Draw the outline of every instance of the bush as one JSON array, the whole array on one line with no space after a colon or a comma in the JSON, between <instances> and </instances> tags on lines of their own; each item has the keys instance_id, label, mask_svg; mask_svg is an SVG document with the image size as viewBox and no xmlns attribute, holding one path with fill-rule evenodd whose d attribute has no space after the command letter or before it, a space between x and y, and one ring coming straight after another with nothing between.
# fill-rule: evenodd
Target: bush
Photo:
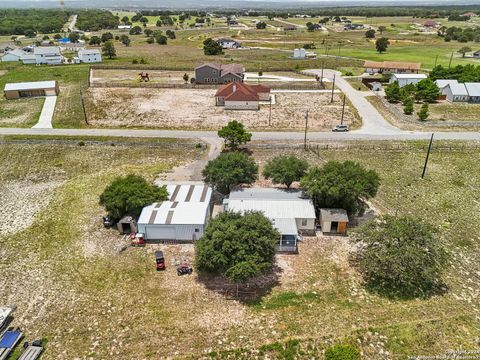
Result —
<instances>
[{"instance_id":1,"label":"bush","mask_svg":"<svg viewBox=\"0 0 480 360\"><path fill-rule=\"evenodd\" d=\"M118 177L108 186L100 196L100 205L104 206L109 215L118 220L126 215L131 215L137 217L140 215L142 208L155 202L168 200L168 193L165 187L158 187L154 184L150 184L141 176L131 174L124 177Z\"/></svg>"},{"instance_id":2,"label":"bush","mask_svg":"<svg viewBox=\"0 0 480 360\"><path fill-rule=\"evenodd\" d=\"M359 250L351 260L361 273L366 284L369 289L387 297L408 299L418 297L425 297L438 292L444 286L442 282L441 277L447 263L447 254L433 227L419 220L408 217L397 218L392 216L386 216L378 220L374 220L364 225L353 239L359 244Z\"/></svg>"},{"instance_id":3,"label":"bush","mask_svg":"<svg viewBox=\"0 0 480 360\"><path fill-rule=\"evenodd\" d=\"M421 107L419 111L417 113L419 120L424 121L428 119L429 115L429 110L428 103L424 103Z\"/></svg>"},{"instance_id":4,"label":"bush","mask_svg":"<svg viewBox=\"0 0 480 360\"><path fill-rule=\"evenodd\" d=\"M196 266L199 271L221 275L237 282L243 282L272 269L275 259L276 246L280 235L277 230L273 228L271 221L259 212L247 212L243 214L231 212L224 212L214 219L210 221L206 228L204 236L195 243L196 261Z\"/></svg>"},{"instance_id":5,"label":"bush","mask_svg":"<svg viewBox=\"0 0 480 360\"><path fill-rule=\"evenodd\" d=\"M203 43L204 47L203 47L205 56L206 55L220 55L224 53L221 45L211 38L207 38Z\"/></svg>"},{"instance_id":6,"label":"bush","mask_svg":"<svg viewBox=\"0 0 480 360\"><path fill-rule=\"evenodd\" d=\"M300 181L305 174L308 168L308 162L293 155L280 155L268 161L265 166L263 172L264 177L272 180L274 184L284 184L289 188L294 181Z\"/></svg>"},{"instance_id":7,"label":"bush","mask_svg":"<svg viewBox=\"0 0 480 360\"><path fill-rule=\"evenodd\" d=\"M326 349L325 355L325 360L360 360L361 358L359 351L354 346L346 344L336 344Z\"/></svg>"},{"instance_id":8,"label":"bush","mask_svg":"<svg viewBox=\"0 0 480 360\"><path fill-rule=\"evenodd\" d=\"M237 149L240 144L245 144L251 140L252 134L246 131L243 124L235 120L232 120L225 126L221 128L218 132L218 136L224 139L225 145L228 148L233 150Z\"/></svg>"}]
</instances>

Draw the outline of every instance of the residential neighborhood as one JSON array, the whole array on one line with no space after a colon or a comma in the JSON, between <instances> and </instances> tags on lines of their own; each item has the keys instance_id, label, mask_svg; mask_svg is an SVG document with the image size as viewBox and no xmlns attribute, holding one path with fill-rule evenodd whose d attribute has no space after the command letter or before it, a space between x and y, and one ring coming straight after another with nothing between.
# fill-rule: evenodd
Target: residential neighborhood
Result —
<instances>
[{"instance_id":1,"label":"residential neighborhood","mask_svg":"<svg viewBox=\"0 0 480 360\"><path fill-rule=\"evenodd\" d=\"M0 360L115 359L124 360L177 359L382 360L478 358L480 320L480 174L478 163L480 148L480 4L364 2L256 2L228 0L219 4L198 2L154 4L151 0L104 2L42 2L20 0L0 4L0 115L0 217Z\"/></svg>"}]
</instances>

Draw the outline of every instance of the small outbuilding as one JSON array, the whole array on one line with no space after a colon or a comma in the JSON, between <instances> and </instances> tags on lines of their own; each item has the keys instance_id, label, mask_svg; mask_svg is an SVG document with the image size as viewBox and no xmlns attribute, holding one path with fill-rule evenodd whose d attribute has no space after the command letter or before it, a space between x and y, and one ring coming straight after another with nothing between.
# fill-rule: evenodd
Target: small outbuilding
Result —
<instances>
[{"instance_id":1,"label":"small outbuilding","mask_svg":"<svg viewBox=\"0 0 480 360\"><path fill-rule=\"evenodd\" d=\"M412 84L414 85L418 83L422 80L427 79L427 75L425 74L416 74L395 73L393 74L392 74L389 83L393 83L398 80L399 87L403 87L407 85Z\"/></svg>"},{"instance_id":2,"label":"small outbuilding","mask_svg":"<svg viewBox=\"0 0 480 360\"><path fill-rule=\"evenodd\" d=\"M125 216L120 220L118 221L117 226L118 229L121 234L128 234L137 232L137 224L135 220L132 216Z\"/></svg>"},{"instance_id":3,"label":"small outbuilding","mask_svg":"<svg viewBox=\"0 0 480 360\"><path fill-rule=\"evenodd\" d=\"M211 213L211 208L212 188L202 183L187 183L185 184L171 184L165 185L169 194L169 200L153 204L143 208L138 221L138 232L143 233L147 241L170 241L190 243L196 241L203 235Z\"/></svg>"},{"instance_id":4,"label":"small outbuilding","mask_svg":"<svg viewBox=\"0 0 480 360\"><path fill-rule=\"evenodd\" d=\"M349 219L347 213L344 209L339 209L321 208L319 215L319 220L322 232L325 234L333 235L337 234L342 235L346 235L347 231L347 226Z\"/></svg>"},{"instance_id":5,"label":"small outbuilding","mask_svg":"<svg viewBox=\"0 0 480 360\"><path fill-rule=\"evenodd\" d=\"M11 83L7 83L4 88L4 92L5 98L9 100L27 97L50 96L55 96L59 94L59 87L57 81L42 81L38 82L31 82Z\"/></svg>"}]
</instances>

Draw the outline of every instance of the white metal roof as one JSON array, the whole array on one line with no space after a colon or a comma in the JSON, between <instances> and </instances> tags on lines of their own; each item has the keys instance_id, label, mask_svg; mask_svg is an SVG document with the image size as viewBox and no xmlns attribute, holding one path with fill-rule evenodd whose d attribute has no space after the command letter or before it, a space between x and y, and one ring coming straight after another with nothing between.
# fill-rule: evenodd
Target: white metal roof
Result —
<instances>
[{"instance_id":1,"label":"white metal roof","mask_svg":"<svg viewBox=\"0 0 480 360\"><path fill-rule=\"evenodd\" d=\"M436 84L438 88L442 89L448 85L453 84L458 84L458 82L457 80L449 79L438 79L440 80L436 80L435 83Z\"/></svg>"},{"instance_id":2,"label":"white metal roof","mask_svg":"<svg viewBox=\"0 0 480 360\"><path fill-rule=\"evenodd\" d=\"M38 47L34 47L34 53L35 55L40 54L46 55L49 54L60 55L61 53L60 47L56 46L36 46Z\"/></svg>"},{"instance_id":3,"label":"white metal roof","mask_svg":"<svg viewBox=\"0 0 480 360\"><path fill-rule=\"evenodd\" d=\"M169 194L169 200L179 202L204 202L209 203L212 195L212 190L209 186L202 183L195 183L191 184L167 184L166 187Z\"/></svg>"},{"instance_id":4,"label":"white metal roof","mask_svg":"<svg viewBox=\"0 0 480 360\"><path fill-rule=\"evenodd\" d=\"M323 221L338 221L342 222L344 221L348 222L349 220L346 210L342 209L323 208L321 209L320 210L320 219Z\"/></svg>"},{"instance_id":5,"label":"white metal roof","mask_svg":"<svg viewBox=\"0 0 480 360\"><path fill-rule=\"evenodd\" d=\"M82 49L78 51L78 54L79 56L84 55L96 55L100 54L100 50L98 49Z\"/></svg>"},{"instance_id":6,"label":"white metal roof","mask_svg":"<svg viewBox=\"0 0 480 360\"><path fill-rule=\"evenodd\" d=\"M275 218L270 220L272 220L273 227L277 229L282 235L297 235L298 231L295 219L289 218Z\"/></svg>"},{"instance_id":7,"label":"white metal roof","mask_svg":"<svg viewBox=\"0 0 480 360\"><path fill-rule=\"evenodd\" d=\"M229 199L227 205L228 209L236 212L255 211L263 212L265 216L271 219L278 218L305 219L315 219L316 217L313 204L309 199L287 200L245 200Z\"/></svg>"},{"instance_id":8,"label":"white metal roof","mask_svg":"<svg viewBox=\"0 0 480 360\"><path fill-rule=\"evenodd\" d=\"M480 96L480 83L476 83L468 82L470 83L465 83L465 86L467 90L469 96L473 96L477 97Z\"/></svg>"},{"instance_id":9,"label":"white metal roof","mask_svg":"<svg viewBox=\"0 0 480 360\"><path fill-rule=\"evenodd\" d=\"M249 200L253 199L258 200L276 200L274 201L283 200L304 200L306 197L303 196L303 192L301 190L293 189L289 190L285 189L273 188L246 188L233 191L229 194L229 199L234 200Z\"/></svg>"},{"instance_id":10,"label":"white metal roof","mask_svg":"<svg viewBox=\"0 0 480 360\"><path fill-rule=\"evenodd\" d=\"M453 95L456 96L467 96L468 94L465 84L461 83L452 83L448 85L447 85L450 89Z\"/></svg>"},{"instance_id":11,"label":"white metal roof","mask_svg":"<svg viewBox=\"0 0 480 360\"><path fill-rule=\"evenodd\" d=\"M144 208L143 208L137 224L164 225L204 225L209 207L209 202L178 202L166 201L161 203L155 203Z\"/></svg>"},{"instance_id":12,"label":"white metal roof","mask_svg":"<svg viewBox=\"0 0 480 360\"><path fill-rule=\"evenodd\" d=\"M32 90L50 88L55 88L56 86L56 81L41 81L37 82L27 82L13 83L9 83L5 84L4 91L13 91Z\"/></svg>"},{"instance_id":13,"label":"white metal roof","mask_svg":"<svg viewBox=\"0 0 480 360\"><path fill-rule=\"evenodd\" d=\"M8 51L5 52L4 55L10 54L15 56L20 57L26 54L26 53L23 49L18 48Z\"/></svg>"},{"instance_id":14,"label":"white metal roof","mask_svg":"<svg viewBox=\"0 0 480 360\"><path fill-rule=\"evenodd\" d=\"M424 74L412 74L396 73L391 76L394 77L398 79L426 79L428 75Z\"/></svg>"}]
</instances>

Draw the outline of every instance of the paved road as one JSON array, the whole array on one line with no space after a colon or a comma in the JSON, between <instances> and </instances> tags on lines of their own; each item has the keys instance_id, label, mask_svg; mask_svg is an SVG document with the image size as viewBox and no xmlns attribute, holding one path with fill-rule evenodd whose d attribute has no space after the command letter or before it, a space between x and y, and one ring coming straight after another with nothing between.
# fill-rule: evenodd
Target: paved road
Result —
<instances>
[{"instance_id":1,"label":"paved road","mask_svg":"<svg viewBox=\"0 0 480 360\"><path fill-rule=\"evenodd\" d=\"M40 116L39 121L32 127L35 128L40 128L51 129L52 127L52 120L55 108L57 97L58 96L47 96L44 103Z\"/></svg>"},{"instance_id":2,"label":"paved road","mask_svg":"<svg viewBox=\"0 0 480 360\"><path fill-rule=\"evenodd\" d=\"M324 70L324 78L330 79L332 80L335 75L335 84L348 98L357 110L362 120L362 126L358 132L369 134L381 134L385 135L390 134L399 134L405 132L388 123L385 119L369 101L365 99L365 92L362 92L355 89L342 77L340 72L331 70ZM307 70L306 73L312 74L320 76L321 74L321 70Z\"/></svg>"}]
</instances>

